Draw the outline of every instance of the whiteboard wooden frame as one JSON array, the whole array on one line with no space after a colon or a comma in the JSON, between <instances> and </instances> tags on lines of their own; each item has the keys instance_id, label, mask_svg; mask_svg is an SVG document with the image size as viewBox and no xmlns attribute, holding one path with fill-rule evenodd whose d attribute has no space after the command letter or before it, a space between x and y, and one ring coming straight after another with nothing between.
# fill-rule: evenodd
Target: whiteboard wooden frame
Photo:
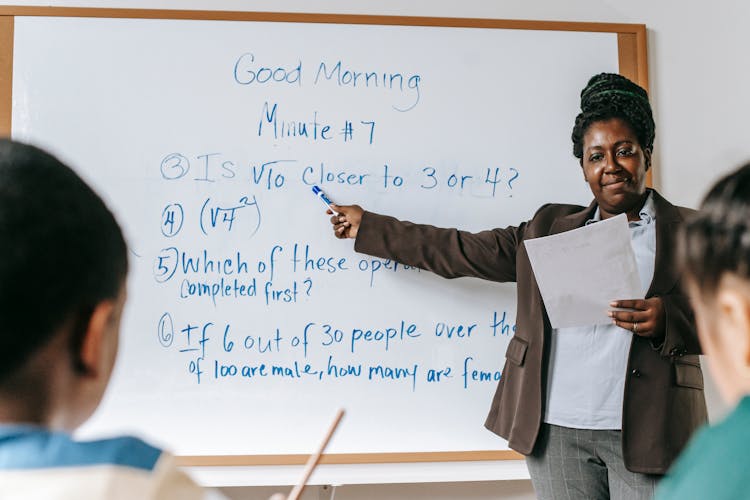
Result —
<instances>
[{"instance_id":1,"label":"whiteboard wooden frame","mask_svg":"<svg viewBox=\"0 0 750 500\"><path fill-rule=\"evenodd\" d=\"M74 17L185 20L240 21L329 24L377 25L559 31L601 32L617 34L619 72L648 90L648 70L646 25L640 24L511 20L492 19L330 14L219 11L54 7L1 6L0 11L0 136L10 136L12 128L12 93L14 22L16 16ZM365 464L455 462L511 460L520 460L524 457L513 450L488 450L482 451L424 452L396 453L324 454L320 464ZM222 455L177 457L179 465L187 467L215 467L303 465L309 456L300 453L279 455ZM650 186L653 178L649 169L647 182Z\"/></svg>"}]
</instances>

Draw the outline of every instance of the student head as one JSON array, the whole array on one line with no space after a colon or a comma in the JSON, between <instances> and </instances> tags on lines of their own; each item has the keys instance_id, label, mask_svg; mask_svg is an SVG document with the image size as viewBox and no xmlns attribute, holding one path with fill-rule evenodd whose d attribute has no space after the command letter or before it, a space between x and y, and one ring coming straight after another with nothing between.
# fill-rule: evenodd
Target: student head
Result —
<instances>
[{"instance_id":1,"label":"student head","mask_svg":"<svg viewBox=\"0 0 750 500\"><path fill-rule=\"evenodd\" d=\"M0 421L33 423L70 431L88 418L100 402L111 373L117 349L119 322L124 300L124 283L127 272L127 250L120 228L105 204L79 176L56 158L35 147L7 140L0 141Z\"/></svg>"},{"instance_id":2,"label":"student head","mask_svg":"<svg viewBox=\"0 0 750 500\"><path fill-rule=\"evenodd\" d=\"M576 118L572 136L574 156L579 159L584 175L601 210L603 218L621 213L639 212L645 197L646 172L650 168L655 132L655 126L646 91L626 78L616 74L602 73L591 78L581 93L581 112Z\"/></svg>"},{"instance_id":3,"label":"student head","mask_svg":"<svg viewBox=\"0 0 750 500\"><path fill-rule=\"evenodd\" d=\"M734 403L744 395L750 393L750 163L718 181L703 201L700 211L683 228L681 247L681 258L688 290L694 306L700 341L720 391L727 402Z\"/></svg>"}]
</instances>

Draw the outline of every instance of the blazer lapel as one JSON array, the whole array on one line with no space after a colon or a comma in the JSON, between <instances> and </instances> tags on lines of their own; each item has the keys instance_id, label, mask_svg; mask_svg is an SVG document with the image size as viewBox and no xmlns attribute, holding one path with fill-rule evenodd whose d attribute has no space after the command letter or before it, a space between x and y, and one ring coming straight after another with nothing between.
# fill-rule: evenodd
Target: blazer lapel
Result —
<instances>
[{"instance_id":1,"label":"blazer lapel","mask_svg":"<svg viewBox=\"0 0 750 500\"><path fill-rule=\"evenodd\" d=\"M550 235L560 233L581 227L586 223L586 221L592 218L597 206L595 199L589 206L577 212L555 219L550 228Z\"/></svg>"},{"instance_id":2,"label":"blazer lapel","mask_svg":"<svg viewBox=\"0 0 750 500\"><path fill-rule=\"evenodd\" d=\"M646 297L667 293L673 288L678 279L678 274L673 262L669 262L674 258L677 235L676 227L682 222L683 218L678 209L654 190L653 192L656 216L655 220L656 228L656 247L654 276L647 293Z\"/></svg>"}]
</instances>

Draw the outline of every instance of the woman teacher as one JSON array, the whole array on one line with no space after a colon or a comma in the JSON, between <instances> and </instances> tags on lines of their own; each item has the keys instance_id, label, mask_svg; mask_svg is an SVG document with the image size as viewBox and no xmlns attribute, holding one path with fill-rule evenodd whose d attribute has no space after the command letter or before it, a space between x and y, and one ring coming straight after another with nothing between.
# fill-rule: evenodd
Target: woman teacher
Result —
<instances>
[{"instance_id":1,"label":"woman teacher","mask_svg":"<svg viewBox=\"0 0 750 500\"><path fill-rule=\"evenodd\" d=\"M653 151L654 123L646 91L618 74L600 74L591 79L581 93L581 113L577 116L572 134L573 150L595 200L588 207L550 203L540 208L531 220L514 227L473 233L411 223L365 211L359 206L333 206L338 214L331 218L337 238L356 238L354 250L425 269L447 278L468 276L500 282L517 282L517 328L507 348L505 364L485 427L508 440L510 447L525 455L535 490L540 499L603 499L607 498L650 499L656 483L686 443L695 428L706 420L702 373L698 359L699 349L692 311L682 289L673 256L676 230L690 210L675 206L645 185ZM645 299L626 298L612 303L612 324L552 329L523 244L524 240L559 233L625 213Z\"/></svg>"}]
</instances>

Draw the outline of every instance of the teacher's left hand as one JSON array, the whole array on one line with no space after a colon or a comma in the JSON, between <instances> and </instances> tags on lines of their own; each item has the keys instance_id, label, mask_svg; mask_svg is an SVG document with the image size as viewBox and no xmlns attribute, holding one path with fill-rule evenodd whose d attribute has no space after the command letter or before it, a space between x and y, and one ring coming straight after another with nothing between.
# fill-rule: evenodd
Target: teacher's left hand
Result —
<instances>
[{"instance_id":1,"label":"teacher's left hand","mask_svg":"<svg viewBox=\"0 0 750 500\"><path fill-rule=\"evenodd\" d=\"M665 314L662 300L659 296L646 299L620 300L611 302L610 306L616 308L627 309L629 310L614 310L608 311L608 315L613 319L613 323L620 327L631 331L635 334L644 337L655 339L661 339L664 335Z\"/></svg>"}]
</instances>

